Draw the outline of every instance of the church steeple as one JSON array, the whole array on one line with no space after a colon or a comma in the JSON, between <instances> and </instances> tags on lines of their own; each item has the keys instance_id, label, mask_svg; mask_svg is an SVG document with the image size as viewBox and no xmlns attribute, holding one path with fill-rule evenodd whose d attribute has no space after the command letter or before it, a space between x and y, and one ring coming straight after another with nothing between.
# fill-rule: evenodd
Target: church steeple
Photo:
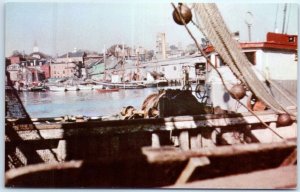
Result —
<instances>
[{"instance_id":1,"label":"church steeple","mask_svg":"<svg viewBox=\"0 0 300 192\"><path fill-rule=\"evenodd\" d=\"M39 50L36 40L34 43L33 52L39 52Z\"/></svg>"}]
</instances>

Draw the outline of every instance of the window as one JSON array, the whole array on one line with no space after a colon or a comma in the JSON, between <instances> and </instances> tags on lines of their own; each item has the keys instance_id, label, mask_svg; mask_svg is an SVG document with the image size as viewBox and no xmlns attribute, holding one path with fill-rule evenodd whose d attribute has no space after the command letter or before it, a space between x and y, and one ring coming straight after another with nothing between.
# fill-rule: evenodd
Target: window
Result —
<instances>
[{"instance_id":1,"label":"window","mask_svg":"<svg viewBox=\"0 0 300 192\"><path fill-rule=\"evenodd\" d=\"M176 65L175 67L174 65L174 71L178 70L177 69Z\"/></svg>"},{"instance_id":2,"label":"window","mask_svg":"<svg viewBox=\"0 0 300 192\"><path fill-rule=\"evenodd\" d=\"M290 42L295 42L295 38L293 37L289 37L288 40L288 42L292 43Z\"/></svg>"},{"instance_id":3,"label":"window","mask_svg":"<svg viewBox=\"0 0 300 192\"><path fill-rule=\"evenodd\" d=\"M251 64L256 65L256 52L245 52L245 54L250 63L253 63Z\"/></svg>"},{"instance_id":4,"label":"window","mask_svg":"<svg viewBox=\"0 0 300 192\"><path fill-rule=\"evenodd\" d=\"M217 55L215 58L215 62L217 65L216 64L217 67L226 66L226 64L222 58L221 59L220 55Z\"/></svg>"},{"instance_id":5,"label":"window","mask_svg":"<svg viewBox=\"0 0 300 192\"><path fill-rule=\"evenodd\" d=\"M162 69L163 73L165 70L165 68L163 66Z\"/></svg>"}]
</instances>

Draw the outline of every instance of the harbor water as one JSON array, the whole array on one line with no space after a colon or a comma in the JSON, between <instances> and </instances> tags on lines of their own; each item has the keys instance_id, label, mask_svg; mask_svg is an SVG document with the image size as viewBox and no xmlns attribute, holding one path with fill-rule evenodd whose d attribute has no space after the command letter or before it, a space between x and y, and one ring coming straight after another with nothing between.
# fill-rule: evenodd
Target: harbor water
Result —
<instances>
[{"instance_id":1,"label":"harbor water","mask_svg":"<svg viewBox=\"0 0 300 192\"><path fill-rule=\"evenodd\" d=\"M29 114L32 118L45 117L58 117L68 115L82 115L91 117L96 116L114 115L119 114L122 108L128 106L132 106L136 108L136 109L140 109L144 100L148 95L153 93L157 93L160 88L146 88L144 89L121 89L117 92L100 93L94 90L88 91L78 91L56 92L49 91L41 92L20 92L19 96L22 101L24 106ZM172 89L178 89L181 87L172 87Z\"/></svg>"}]
</instances>

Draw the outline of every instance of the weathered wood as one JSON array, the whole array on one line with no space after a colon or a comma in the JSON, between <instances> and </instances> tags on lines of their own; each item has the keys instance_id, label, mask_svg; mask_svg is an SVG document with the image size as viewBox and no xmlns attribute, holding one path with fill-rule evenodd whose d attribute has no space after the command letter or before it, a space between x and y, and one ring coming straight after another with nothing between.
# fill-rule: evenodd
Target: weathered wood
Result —
<instances>
[{"instance_id":1,"label":"weathered wood","mask_svg":"<svg viewBox=\"0 0 300 192\"><path fill-rule=\"evenodd\" d=\"M151 140L152 138L152 145L150 146L155 147L160 147L160 142L159 135L156 133L152 133L151 137L152 136Z\"/></svg>"},{"instance_id":2,"label":"weathered wood","mask_svg":"<svg viewBox=\"0 0 300 192\"><path fill-rule=\"evenodd\" d=\"M52 123L36 124L33 126L30 124L22 124L13 126L13 128L20 136L21 140L35 140L42 139L38 136L39 134L45 139L62 139L73 135L84 134L92 134L96 135L107 134L119 134L135 132L140 131L156 131L188 129L194 129L207 127L208 128L212 128L219 127L223 129L236 127L234 128L239 130L239 125L243 125L251 123L260 123L254 116L248 116L227 118L198 120L196 117L185 117L179 117L160 119L150 119L118 121L109 121L87 122L65 123ZM266 113L265 115L259 116L266 122L273 122L277 120L277 116L274 114Z\"/></svg>"},{"instance_id":3,"label":"weathered wood","mask_svg":"<svg viewBox=\"0 0 300 192\"><path fill-rule=\"evenodd\" d=\"M181 131L179 134L179 147L183 150L189 150L190 148L189 132L187 131Z\"/></svg>"},{"instance_id":4,"label":"weathered wood","mask_svg":"<svg viewBox=\"0 0 300 192\"><path fill-rule=\"evenodd\" d=\"M250 131L251 133L259 142L264 143L277 142L282 141L282 139L278 137L278 136L268 129L255 129ZM286 139L292 139L297 138L297 125L298 124L294 123L290 126L282 127L271 127L275 132L281 136ZM274 125L275 124L271 125L274 126Z\"/></svg>"},{"instance_id":5,"label":"weathered wood","mask_svg":"<svg viewBox=\"0 0 300 192\"><path fill-rule=\"evenodd\" d=\"M297 149L293 149L295 150L282 162L281 166L286 166L295 164L297 161Z\"/></svg>"},{"instance_id":6,"label":"weathered wood","mask_svg":"<svg viewBox=\"0 0 300 192\"><path fill-rule=\"evenodd\" d=\"M101 127L105 127L109 129L113 129L117 127L126 126L130 128L136 127L138 125L143 129L153 129L151 128L154 124L158 127L169 130L176 129L184 129L202 127L218 127L235 125L244 124L255 124L260 122L256 117L248 113L244 113L242 114L210 115L212 114L206 115L185 116L167 117L169 118L148 119L121 120L96 121L84 122L77 123L73 122L59 122L43 123L35 124L37 129L43 129L70 128L78 128L82 127L86 128ZM268 111L264 112L258 112L257 115L265 122L275 122L277 119L277 115L272 112ZM17 125L13 127L17 130L21 130L32 129L32 128L24 126Z\"/></svg>"},{"instance_id":7,"label":"weathered wood","mask_svg":"<svg viewBox=\"0 0 300 192\"><path fill-rule=\"evenodd\" d=\"M283 149L294 149L297 145L296 141L291 141L281 142L275 143L271 143L259 144L255 143L251 144L246 144L227 146L222 146L211 148L204 148L193 151L183 151L177 148L168 146L168 147L153 148L149 147L143 147L142 150L143 154L147 157L148 162L155 163L153 162L159 163L163 163L173 161L185 161L190 158L195 157L201 157L205 156L209 157L216 156L225 156L223 157L229 156L245 154L258 153L266 151L278 150Z\"/></svg>"},{"instance_id":8,"label":"weathered wood","mask_svg":"<svg viewBox=\"0 0 300 192\"><path fill-rule=\"evenodd\" d=\"M187 189L187 188L210 189L295 189L297 186L297 166L287 166L285 167L281 167L273 169L263 170L253 172L244 174L240 174L231 176L220 177L212 179L209 179L201 181L196 181L184 184L168 186L167 188L183 188Z\"/></svg>"},{"instance_id":9,"label":"weathered wood","mask_svg":"<svg viewBox=\"0 0 300 192\"><path fill-rule=\"evenodd\" d=\"M6 184L11 180L17 177L19 177L23 175L31 174L36 172L45 171L60 170L65 169L78 168L82 166L83 161L68 161L70 162L56 163L43 163L25 166L26 167L21 167L17 169L11 169L5 173L5 184Z\"/></svg>"},{"instance_id":10,"label":"weathered wood","mask_svg":"<svg viewBox=\"0 0 300 192\"><path fill-rule=\"evenodd\" d=\"M190 158L188 163L184 169L181 173L175 184L175 185L179 185L182 184L187 183L187 182L194 171L197 167L207 165L210 163L209 159L206 157L200 157L198 158Z\"/></svg>"}]
</instances>

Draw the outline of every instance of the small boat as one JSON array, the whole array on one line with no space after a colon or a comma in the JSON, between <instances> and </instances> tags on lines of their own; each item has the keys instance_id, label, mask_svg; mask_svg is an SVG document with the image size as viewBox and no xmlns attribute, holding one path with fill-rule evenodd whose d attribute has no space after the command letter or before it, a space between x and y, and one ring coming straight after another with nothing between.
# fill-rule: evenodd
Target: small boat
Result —
<instances>
[{"instance_id":1,"label":"small boat","mask_svg":"<svg viewBox=\"0 0 300 192\"><path fill-rule=\"evenodd\" d=\"M104 88L100 89L96 89L97 92L102 93L111 92L115 92L119 91L119 88Z\"/></svg>"},{"instance_id":2,"label":"small boat","mask_svg":"<svg viewBox=\"0 0 300 192\"><path fill-rule=\"evenodd\" d=\"M144 84L134 83L129 82L119 83L115 83L104 82L100 83L104 86L109 87L114 87L122 89L142 89L146 87Z\"/></svg>"},{"instance_id":3,"label":"small boat","mask_svg":"<svg viewBox=\"0 0 300 192\"><path fill-rule=\"evenodd\" d=\"M34 86L30 88L30 91L34 92L45 91L46 91L46 87L42 86Z\"/></svg>"},{"instance_id":4,"label":"small boat","mask_svg":"<svg viewBox=\"0 0 300 192\"><path fill-rule=\"evenodd\" d=\"M62 92L66 91L66 88L63 86L49 86L49 90L52 91L61 92L62 90Z\"/></svg>"},{"instance_id":5,"label":"small boat","mask_svg":"<svg viewBox=\"0 0 300 192\"><path fill-rule=\"evenodd\" d=\"M102 89L103 87L103 85L93 85L92 88L94 90L98 89Z\"/></svg>"},{"instance_id":6,"label":"small boat","mask_svg":"<svg viewBox=\"0 0 300 192\"><path fill-rule=\"evenodd\" d=\"M71 86L67 85L66 87L66 91L78 91L79 90L78 86Z\"/></svg>"},{"instance_id":7,"label":"small boat","mask_svg":"<svg viewBox=\"0 0 300 192\"><path fill-rule=\"evenodd\" d=\"M93 89L93 85L78 85L78 87L80 91L91 90Z\"/></svg>"}]
</instances>

